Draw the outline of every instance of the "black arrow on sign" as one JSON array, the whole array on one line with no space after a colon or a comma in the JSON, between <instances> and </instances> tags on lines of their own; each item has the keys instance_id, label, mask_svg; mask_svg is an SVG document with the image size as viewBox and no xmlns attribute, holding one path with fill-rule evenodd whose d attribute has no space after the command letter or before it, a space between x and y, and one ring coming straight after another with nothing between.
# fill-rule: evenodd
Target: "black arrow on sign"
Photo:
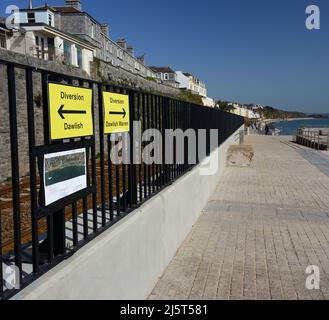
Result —
<instances>
[{"instance_id":1,"label":"black arrow on sign","mask_svg":"<svg viewBox=\"0 0 329 320\"><path fill-rule=\"evenodd\" d=\"M126 112L124 108L123 109L122 108L123 112L110 111L109 114L112 115L123 115L123 120L125 118L126 114Z\"/></svg>"},{"instance_id":2,"label":"black arrow on sign","mask_svg":"<svg viewBox=\"0 0 329 320\"><path fill-rule=\"evenodd\" d=\"M64 109L64 105L61 105L59 109L58 108L58 113L62 119L65 119L64 114L85 114L88 112L81 110L82 111L78 110L62 110Z\"/></svg>"}]
</instances>

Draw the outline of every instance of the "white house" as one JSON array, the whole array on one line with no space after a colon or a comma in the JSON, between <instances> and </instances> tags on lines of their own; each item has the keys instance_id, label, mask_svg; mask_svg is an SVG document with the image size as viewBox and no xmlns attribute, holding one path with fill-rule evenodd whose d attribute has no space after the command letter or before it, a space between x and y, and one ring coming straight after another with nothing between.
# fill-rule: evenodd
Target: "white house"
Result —
<instances>
[{"instance_id":1,"label":"white house","mask_svg":"<svg viewBox=\"0 0 329 320\"><path fill-rule=\"evenodd\" d=\"M235 114L246 118L253 119L259 119L261 118L259 113L258 113L253 110L251 110L239 104L231 104L231 105L233 108L231 112Z\"/></svg>"},{"instance_id":2,"label":"white house","mask_svg":"<svg viewBox=\"0 0 329 320\"><path fill-rule=\"evenodd\" d=\"M12 51L30 55L41 59L61 62L70 65L81 68L90 74L90 62L92 62L95 52L95 48L90 44L77 37L58 29L56 25L55 13L51 8L46 6L45 8L23 9L14 13L14 23L20 26L18 29L13 29L11 37L7 39L7 49Z\"/></svg>"},{"instance_id":3,"label":"white house","mask_svg":"<svg viewBox=\"0 0 329 320\"><path fill-rule=\"evenodd\" d=\"M207 91L205 83L204 83L200 80L191 74L180 71L176 72L177 77L177 81L179 84L179 88L185 89L190 91L195 94L205 97L207 97Z\"/></svg>"},{"instance_id":4,"label":"white house","mask_svg":"<svg viewBox=\"0 0 329 320\"><path fill-rule=\"evenodd\" d=\"M156 76L157 79L163 83L164 83L176 88L179 88L179 82L177 81L177 77L176 73L172 68L168 67L162 67L150 66L149 68L153 71L155 72Z\"/></svg>"},{"instance_id":5,"label":"white house","mask_svg":"<svg viewBox=\"0 0 329 320\"><path fill-rule=\"evenodd\" d=\"M210 107L214 108L216 105L216 103L214 99L209 97L202 97L202 101L204 106L209 107Z\"/></svg>"}]
</instances>

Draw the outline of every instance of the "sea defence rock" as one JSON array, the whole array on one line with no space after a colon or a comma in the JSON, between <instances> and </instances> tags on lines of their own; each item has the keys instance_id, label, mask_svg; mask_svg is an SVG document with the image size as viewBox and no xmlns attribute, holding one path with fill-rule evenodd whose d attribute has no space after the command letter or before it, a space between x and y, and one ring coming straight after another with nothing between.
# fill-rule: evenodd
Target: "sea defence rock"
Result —
<instances>
[{"instance_id":1,"label":"sea defence rock","mask_svg":"<svg viewBox=\"0 0 329 320\"><path fill-rule=\"evenodd\" d=\"M254 155L254 151L251 145L233 145L229 148L227 158L227 166L230 167L247 167L251 165Z\"/></svg>"}]
</instances>

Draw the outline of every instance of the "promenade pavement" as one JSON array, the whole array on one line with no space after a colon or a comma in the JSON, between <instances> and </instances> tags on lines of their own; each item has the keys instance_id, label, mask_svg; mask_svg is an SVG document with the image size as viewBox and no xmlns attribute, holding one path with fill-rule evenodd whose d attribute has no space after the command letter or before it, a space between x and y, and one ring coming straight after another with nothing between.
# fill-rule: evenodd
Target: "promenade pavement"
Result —
<instances>
[{"instance_id":1,"label":"promenade pavement","mask_svg":"<svg viewBox=\"0 0 329 320\"><path fill-rule=\"evenodd\" d=\"M253 146L255 155L250 167L227 167L221 180L198 221L150 295L149 299L217 299L222 300L251 299L329 299L329 153L313 150L290 143L288 137L248 136L245 143ZM320 290L310 290L306 288L307 277L306 270L308 266L317 266L320 271Z\"/></svg>"}]
</instances>

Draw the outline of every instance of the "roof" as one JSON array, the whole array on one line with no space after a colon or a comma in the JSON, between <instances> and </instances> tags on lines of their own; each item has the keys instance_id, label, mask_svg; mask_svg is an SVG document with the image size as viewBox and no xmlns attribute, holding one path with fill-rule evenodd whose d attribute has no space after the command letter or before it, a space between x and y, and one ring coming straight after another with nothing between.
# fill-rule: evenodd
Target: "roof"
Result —
<instances>
[{"instance_id":1,"label":"roof","mask_svg":"<svg viewBox=\"0 0 329 320\"><path fill-rule=\"evenodd\" d=\"M46 5L48 6L43 6L31 9L34 10L38 11L39 10L45 10L47 9L52 11L56 13L56 12L62 14L78 14L82 15L82 14L86 15L97 24L102 25L96 19L86 12L85 11L81 11L73 7L69 6L52 6Z\"/></svg>"},{"instance_id":2,"label":"roof","mask_svg":"<svg viewBox=\"0 0 329 320\"><path fill-rule=\"evenodd\" d=\"M31 9L27 8L28 9L20 9L21 12L31 12L40 11L47 10L54 11L52 7L47 6L43 6L41 7L35 7Z\"/></svg>"},{"instance_id":3,"label":"roof","mask_svg":"<svg viewBox=\"0 0 329 320\"><path fill-rule=\"evenodd\" d=\"M52 7L54 11L62 13L81 13L83 12L73 7L65 6L58 6L60 7L55 6L57 7Z\"/></svg>"},{"instance_id":4,"label":"roof","mask_svg":"<svg viewBox=\"0 0 329 320\"><path fill-rule=\"evenodd\" d=\"M161 73L174 73L176 72L169 67L162 67L150 66L149 68L153 70L154 72Z\"/></svg>"}]
</instances>

